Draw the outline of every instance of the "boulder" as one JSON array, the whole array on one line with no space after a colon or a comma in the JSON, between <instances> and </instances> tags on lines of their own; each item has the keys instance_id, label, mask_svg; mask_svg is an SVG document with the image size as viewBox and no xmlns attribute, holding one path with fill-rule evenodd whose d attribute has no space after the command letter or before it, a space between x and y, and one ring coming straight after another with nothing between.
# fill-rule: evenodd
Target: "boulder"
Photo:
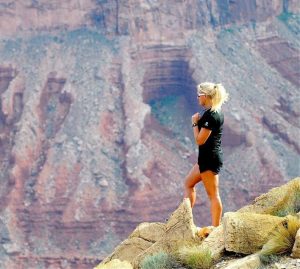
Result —
<instances>
[{"instance_id":1,"label":"boulder","mask_svg":"<svg viewBox=\"0 0 300 269\"><path fill-rule=\"evenodd\" d=\"M180 245L184 245L186 243L193 243L197 242L196 233L197 230L195 224L194 226L192 211L189 199L185 199L178 208L170 217L165 227L165 232L162 236L159 241L156 242L146 250L139 254L133 262L134 268L139 268L139 265L144 258L149 255L163 251L169 253L171 253L176 250Z\"/></svg>"},{"instance_id":2,"label":"boulder","mask_svg":"<svg viewBox=\"0 0 300 269\"><path fill-rule=\"evenodd\" d=\"M105 264L101 264L94 268L95 269L133 269L132 265L127 261L121 261L118 259L114 259L109 262Z\"/></svg>"},{"instance_id":3,"label":"boulder","mask_svg":"<svg viewBox=\"0 0 300 269\"><path fill-rule=\"evenodd\" d=\"M285 216L291 213L297 213L300 208L300 177L297 177L286 184L272 189L267 193L263 194L256 198L252 204L244 207L236 212L249 212L263 214L267 214L281 216Z\"/></svg>"},{"instance_id":4,"label":"boulder","mask_svg":"<svg viewBox=\"0 0 300 269\"><path fill-rule=\"evenodd\" d=\"M298 229L295 239L295 242L293 247L291 256L294 258L295 258L299 259L300 257L300 229Z\"/></svg>"},{"instance_id":5,"label":"boulder","mask_svg":"<svg viewBox=\"0 0 300 269\"><path fill-rule=\"evenodd\" d=\"M168 222L166 224L166 228L164 236L164 238L160 240L168 240L173 242L182 241L188 241L193 240L195 239L195 235L197 230L195 224L194 226L192 210L189 199L185 198L181 204L177 209L177 210L173 212L169 218Z\"/></svg>"},{"instance_id":6,"label":"boulder","mask_svg":"<svg viewBox=\"0 0 300 269\"><path fill-rule=\"evenodd\" d=\"M177 249L178 246L183 244L186 242L197 242L196 233L196 226L194 225L192 211L189 199L185 199L176 210L172 214L166 224L162 223L143 223L138 226L127 239L120 244L109 257L106 258L100 265L106 264L115 259L125 260L134 265L134 268L138 268L139 264L146 256L162 251L171 252Z\"/></svg>"},{"instance_id":7,"label":"boulder","mask_svg":"<svg viewBox=\"0 0 300 269\"><path fill-rule=\"evenodd\" d=\"M155 243L155 242L160 240L162 236L165 232L165 225L166 224L157 222L155 223L141 223L132 233L129 237L130 238L134 238L134 237L143 239L150 242Z\"/></svg>"},{"instance_id":8,"label":"boulder","mask_svg":"<svg viewBox=\"0 0 300 269\"><path fill-rule=\"evenodd\" d=\"M229 212L225 214L223 219L224 231L225 249L228 251L232 251L237 253L250 254L254 253L260 250L263 245L267 242L270 232L275 229L276 226L283 222L286 218L262 214L248 213Z\"/></svg>"},{"instance_id":9,"label":"boulder","mask_svg":"<svg viewBox=\"0 0 300 269\"><path fill-rule=\"evenodd\" d=\"M128 239L127 239L122 242L119 246L117 246L113 253L102 262L102 264L105 264L109 262L113 259L117 259L124 260L131 262L135 259L136 255L137 255L147 249L152 245L152 243L147 241L140 238L134 238L136 237Z\"/></svg>"},{"instance_id":10,"label":"boulder","mask_svg":"<svg viewBox=\"0 0 300 269\"><path fill-rule=\"evenodd\" d=\"M147 249L158 240L159 240L164 232L165 228L165 224L161 223L142 223L133 231L129 238L123 241L114 251L114 252L101 263L104 264L114 259L126 260L132 263L135 257Z\"/></svg>"},{"instance_id":11,"label":"boulder","mask_svg":"<svg viewBox=\"0 0 300 269\"><path fill-rule=\"evenodd\" d=\"M255 269L259 268L261 264L260 259L258 254L252 254L240 259L235 260L231 262L225 267L222 269L242 269L240 268L247 269Z\"/></svg>"},{"instance_id":12,"label":"boulder","mask_svg":"<svg viewBox=\"0 0 300 269\"><path fill-rule=\"evenodd\" d=\"M222 255L225 249L224 238L224 229L223 225L219 225L221 226L216 227L210 234L202 243L202 246L205 248L209 248L212 254L212 256L213 260L217 260L222 257Z\"/></svg>"}]
</instances>

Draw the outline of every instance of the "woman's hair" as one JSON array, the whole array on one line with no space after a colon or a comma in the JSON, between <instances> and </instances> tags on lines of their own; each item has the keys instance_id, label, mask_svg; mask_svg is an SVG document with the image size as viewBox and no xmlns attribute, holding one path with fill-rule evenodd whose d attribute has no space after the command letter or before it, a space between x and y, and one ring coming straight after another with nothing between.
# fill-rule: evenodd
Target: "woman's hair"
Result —
<instances>
[{"instance_id":1,"label":"woman's hair","mask_svg":"<svg viewBox=\"0 0 300 269\"><path fill-rule=\"evenodd\" d=\"M225 89L222 84L217 84L209 82L205 82L200 84L197 86L197 93L203 93L210 97L212 102L212 105L211 110L214 111L219 111L221 108L222 104L228 100L229 95Z\"/></svg>"}]
</instances>

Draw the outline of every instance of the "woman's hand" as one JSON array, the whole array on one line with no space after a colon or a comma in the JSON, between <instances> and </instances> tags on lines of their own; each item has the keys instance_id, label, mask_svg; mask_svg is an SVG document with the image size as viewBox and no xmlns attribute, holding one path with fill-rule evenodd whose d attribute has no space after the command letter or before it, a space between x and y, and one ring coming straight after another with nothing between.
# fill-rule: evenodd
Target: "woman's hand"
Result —
<instances>
[{"instance_id":1,"label":"woman's hand","mask_svg":"<svg viewBox=\"0 0 300 269\"><path fill-rule=\"evenodd\" d=\"M198 122L200 119L200 113L196 113L192 116L191 121L192 119L192 124L197 123L198 123Z\"/></svg>"}]
</instances>

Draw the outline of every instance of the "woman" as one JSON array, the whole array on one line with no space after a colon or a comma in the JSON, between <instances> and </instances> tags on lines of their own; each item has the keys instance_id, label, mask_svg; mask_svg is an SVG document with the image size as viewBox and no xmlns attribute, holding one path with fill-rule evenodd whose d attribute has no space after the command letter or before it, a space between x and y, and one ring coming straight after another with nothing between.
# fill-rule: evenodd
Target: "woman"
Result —
<instances>
[{"instance_id":1,"label":"woman","mask_svg":"<svg viewBox=\"0 0 300 269\"><path fill-rule=\"evenodd\" d=\"M192 124L195 141L199 148L198 163L194 165L188 174L185 180L185 198L189 198L191 203L191 207L194 206L196 198L195 186L198 182L202 181L210 201L210 207L212 223L212 226L217 226L220 224L222 213L222 203L219 195L219 191L218 187L219 183L219 177L218 175L223 163L221 145L222 127L224 120L223 114L221 112L221 106L228 98L228 94L225 89L221 84L216 84L207 82L197 85L197 96L199 104L205 108L206 110L202 116L198 113L194 114L192 117Z\"/></svg>"}]
</instances>

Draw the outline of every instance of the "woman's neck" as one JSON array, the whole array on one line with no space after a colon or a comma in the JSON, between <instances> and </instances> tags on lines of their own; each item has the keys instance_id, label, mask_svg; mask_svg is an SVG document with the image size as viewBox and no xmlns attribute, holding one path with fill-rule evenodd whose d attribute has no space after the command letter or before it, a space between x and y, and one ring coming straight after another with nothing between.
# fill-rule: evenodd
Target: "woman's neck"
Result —
<instances>
[{"instance_id":1,"label":"woman's neck","mask_svg":"<svg viewBox=\"0 0 300 269\"><path fill-rule=\"evenodd\" d=\"M212 107L212 103L211 100L207 99L204 105L205 109L207 109L207 110L211 108Z\"/></svg>"}]
</instances>

